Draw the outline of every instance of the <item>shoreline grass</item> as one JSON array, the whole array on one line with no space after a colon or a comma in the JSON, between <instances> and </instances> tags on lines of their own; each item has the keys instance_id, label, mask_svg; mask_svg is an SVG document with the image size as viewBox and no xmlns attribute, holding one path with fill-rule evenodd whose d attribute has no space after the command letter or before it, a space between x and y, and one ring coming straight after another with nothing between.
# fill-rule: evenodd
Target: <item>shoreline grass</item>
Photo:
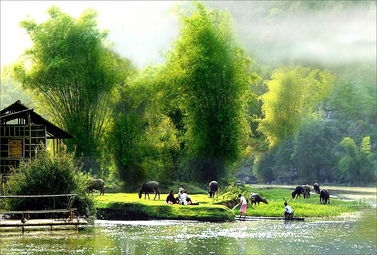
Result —
<instances>
[{"instance_id":1,"label":"shoreline grass","mask_svg":"<svg viewBox=\"0 0 377 255\"><path fill-rule=\"evenodd\" d=\"M150 194L150 199L138 198L138 193L108 193L103 196L95 196L95 202L96 206L100 211L113 210L133 212L136 216L129 217L136 217L156 219L180 219L195 220L226 221L233 220L235 215L239 215L239 207L232 210L223 205L230 200L223 194L219 194L218 199L209 198L207 194L192 194L190 195L193 200L199 202L199 205L166 205L165 200L167 194L161 194L160 199L153 200L154 195ZM282 217L284 209L284 199L286 199L295 212L295 217L315 217L328 218L340 216L345 213L350 213L371 207L369 205L360 201L346 201L336 198L330 198L330 204L319 204L319 194L311 194L310 198L306 199L301 198L295 199L291 199L291 189L264 187L260 188L248 187L244 195L249 199L250 193L257 193L268 200L268 204L261 203L256 205L248 204L247 215L256 217L260 216L267 217ZM234 204L239 202L233 200Z\"/></svg>"},{"instance_id":2,"label":"shoreline grass","mask_svg":"<svg viewBox=\"0 0 377 255\"><path fill-rule=\"evenodd\" d=\"M192 201L199 201L199 205L178 205L180 204L170 205L166 204L165 201L167 194L161 195L160 199L153 200L154 196L150 195L150 199L144 199L144 195L140 200L137 193L109 193L102 196L96 196L95 201L96 208L102 213L99 214L106 214L105 216L101 215L101 217L120 217L124 219L165 219L188 220L211 221L231 221L235 218L233 212L223 205L215 205L207 195L199 194L191 195Z\"/></svg>"},{"instance_id":3,"label":"shoreline grass","mask_svg":"<svg viewBox=\"0 0 377 255\"><path fill-rule=\"evenodd\" d=\"M332 217L339 216L343 213L348 213L358 211L363 209L370 208L370 205L357 201L345 201L331 196L329 204L320 204L319 198L319 194L311 193L310 198L304 199L303 197L296 199L292 199L291 193L292 189L274 188L266 187L268 188L250 188L249 192L257 193L266 198L269 204L263 204L248 206L247 215L254 216L282 216L284 211L284 201L286 199L294 211L296 217Z\"/></svg>"}]
</instances>

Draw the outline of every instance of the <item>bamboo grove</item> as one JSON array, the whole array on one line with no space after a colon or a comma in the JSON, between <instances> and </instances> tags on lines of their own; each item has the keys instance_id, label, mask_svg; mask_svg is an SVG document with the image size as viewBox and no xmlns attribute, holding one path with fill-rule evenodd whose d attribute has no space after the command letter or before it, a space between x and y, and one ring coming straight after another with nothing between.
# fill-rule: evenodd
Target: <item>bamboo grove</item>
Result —
<instances>
[{"instance_id":1,"label":"bamboo grove","mask_svg":"<svg viewBox=\"0 0 377 255\"><path fill-rule=\"evenodd\" d=\"M86 171L109 180L119 179L127 186L135 186L145 180L171 181L176 180L204 183L214 179L226 181L241 171L255 176L260 182L273 182L280 176L292 175L295 180L304 182L323 181L360 184L375 182L376 176L377 102L376 95L375 66L354 64L330 65L298 61L283 63L259 63L239 42L234 29L235 25L230 13L197 2L175 9L180 25L179 35L165 54L163 63L139 69L125 56L121 56L113 50L105 32L98 29L95 11L89 9L75 19L54 6L48 9L49 20L40 23L28 18L21 23L32 41L32 47L26 51L12 67L2 69L2 104L21 96L31 99L46 116L75 137L65 142ZM274 6L289 13L292 9L283 8L293 4L285 1L283 6ZM309 8L309 3L302 2L302 9Z\"/></svg>"}]
</instances>

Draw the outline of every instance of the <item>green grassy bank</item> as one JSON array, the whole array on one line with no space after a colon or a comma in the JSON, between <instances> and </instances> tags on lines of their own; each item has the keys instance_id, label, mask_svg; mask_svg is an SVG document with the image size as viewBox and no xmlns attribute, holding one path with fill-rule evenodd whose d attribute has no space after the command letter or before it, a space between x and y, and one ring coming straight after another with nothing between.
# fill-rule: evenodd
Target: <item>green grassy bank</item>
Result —
<instances>
[{"instance_id":1,"label":"green grassy bank","mask_svg":"<svg viewBox=\"0 0 377 255\"><path fill-rule=\"evenodd\" d=\"M103 196L97 196L95 200L97 209L97 218L102 219L134 220L151 219L164 219L185 220L216 221L220 222L225 221L230 221L234 220L234 215L232 211L226 207L222 205L212 203L212 200L206 195L201 194L195 195L191 195L192 200L199 202L199 205L171 205L165 204L166 194L161 195L160 199L153 200L153 196L151 194L151 199L139 199L137 193L114 193L112 194L106 194Z\"/></svg>"},{"instance_id":2,"label":"green grassy bank","mask_svg":"<svg viewBox=\"0 0 377 255\"><path fill-rule=\"evenodd\" d=\"M335 198L330 198L330 204L320 204L319 198L319 194L311 194L309 199L304 199L303 197L296 199L292 199L291 194L292 189L274 188L259 188L257 189L252 189L252 192L258 193L268 201L268 204L261 203L256 205L248 206L247 215L254 216L282 216L284 209L284 199L286 199L294 211L295 213L295 217L332 217L339 216L343 213L351 213L370 207L366 204L358 201L346 201Z\"/></svg>"},{"instance_id":3,"label":"green grassy bank","mask_svg":"<svg viewBox=\"0 0 377 255\"><path fill-rule=\"evenodd\" d=\"M167 219L211 221L232 221L235 215L239 215L239 207L233 210L226 207L225 204L231 207L238 203L237 194L220 194L217 200L209 198L207 194L192 194L190 195L193 200L199 202L199 205L169 205L165 204L165 199L168 194L161 194L160 199L153 200L154 195L150 195L151 199L139 199L136 193L110 193L103 196L96 196L95 201L98 212L96 218L103 219L134 220L143 219ZM248 198L251 192L258 193L263 197L267 199L268 204L261 203L256 205L248 205L247 216L271 216L282 217L284 209L284 197L295 211L295 217L322 217L327 218L339 216L343 213L350 213L364 209L370 206L359 201L345 201L334 198L330 198L330 204L319 204L319 194L311 194L311 198L305 199L301 198L297 199L291 199L291 190L282 188L251 188L249 186L243 194Z\"/></svg>"}]
</instances>

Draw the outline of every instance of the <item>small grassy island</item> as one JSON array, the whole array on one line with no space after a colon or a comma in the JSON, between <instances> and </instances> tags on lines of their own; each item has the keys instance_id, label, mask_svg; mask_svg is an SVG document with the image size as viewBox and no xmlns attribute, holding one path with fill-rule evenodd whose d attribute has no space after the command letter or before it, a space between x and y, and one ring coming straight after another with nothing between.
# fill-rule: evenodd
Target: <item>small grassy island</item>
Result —
<instances>
[{"instance_id":1,"label":"small grassy island","mask_svg":"<svg viewBox=\"0 0 377 255\"><path fill-rule=\"evenodd\" d=\"M106 194L103 196L96 196L97 214L97 218L100 219L136 220L153 219L189 220L212 221L229 221L234 220L234 213L228 208L220 204L215 204L216 200L212 201L213 200L204 194L195 194L191 195L192 199L199 202L199 205L178 205L180 204L169 205L165 203L166 194L161 194L160 199L153 200L154 195L150 195L151 199L138 198L138 194L134 193L117 193L113 194Z\"/></svg>"},{"instance_id":2,"label":"small grassy island","mask_svg":"<svg viewBox=\"0 0 377 255\"><path fill-rule=\"evenodd\" d=\"M221 222L228 221L233 221L239 213L239 207L233 210L224 205L233 206L239 202L235 194L220 193L218 198L209 198L207 193L189 194L193 200L199 202L199 205L169 205L165 203L167 193L162 193L160 199L153 200L154 195L150 195L150 200L143 198L139 199L137 193L109 193L102 196L96 196L97 219L132 220L163 219L178 220L191 220ZM364 209L370 206L359 201L346 201L332 197L329 204L319 204L319 195L312 192L310 198L306 199L301 198L295 199L291 199L291 189L271 187L267 187L260 188L247 187L243 194L248 198L251 192L259 194L267 200L268 204L261 203L254 205L248 204L247 215L255 217L282 217L284 209L284 197L289 202L295 213L295 217L322 217L327 218L339 216L343 213L350 213Z\"/></svg>"}]
</instances>

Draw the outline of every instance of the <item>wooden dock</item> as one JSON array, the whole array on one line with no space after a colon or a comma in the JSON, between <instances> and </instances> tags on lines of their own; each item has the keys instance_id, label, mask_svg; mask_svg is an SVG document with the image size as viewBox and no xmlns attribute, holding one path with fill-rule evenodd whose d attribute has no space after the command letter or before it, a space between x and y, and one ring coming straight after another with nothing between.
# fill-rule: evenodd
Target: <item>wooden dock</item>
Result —
<instances>
[{"instance_id":1,"label":"wooden dock","mask_svg":"<svg viewBox=\"0 0 377 255\"><path fill-rule=\"evenodd\" d=\"M56 230L57 229L64 229L73 228L78 230L79 226L86 225L88 224L88 221L84 218L78 216L77 209L72 207L73 202L77 194L56 194L52 195L16 195L0 196L0 200L10 198L49 198L64 197L68 197L67 207L59 209L33 210L26 210L12 211L0 211L0 230L4 228L21 228L23 233L25 230L25 228L31 229L35 229L48 228L52 231L54 226ZM30 215L42 215L51 215L47 218L40 217L40 219L36 217L32 218ZM21 220L19 219L11 219L8 217L12 215L20 215Z\"/></svg>"},{"instance_id":2,"label":"wooden dock","mask_svg":"<svg viewBox=\"0 0 377 255\"><path fill-rule=\"evenodd\" d=\"M83 218L76 218L72 220L65 219L67 220L59 219L30 219L23 223L19 220L9 219L0 219L0 230L4 228L11 228L20 229L20 227L23 233L27 229L33 230L47 228L51 230L60 230L73 229L78 230L79 226L83 226L88 225L88 221Z\"/></svg>"},{"instance_id":3,"label":"wooden dock","mask_svg":"<svg viewBox=\"0 0 377 255\"><path fill-rule=\"evenodd\" d=\"M235 220L242 221L250 221L267 220L276 220L293 221L304 221L305 219L306 218L296 217L291 218L279 217L267 217L247 216L243 217L237 216L236 215Z\"/></svg>"}]
</instances>

